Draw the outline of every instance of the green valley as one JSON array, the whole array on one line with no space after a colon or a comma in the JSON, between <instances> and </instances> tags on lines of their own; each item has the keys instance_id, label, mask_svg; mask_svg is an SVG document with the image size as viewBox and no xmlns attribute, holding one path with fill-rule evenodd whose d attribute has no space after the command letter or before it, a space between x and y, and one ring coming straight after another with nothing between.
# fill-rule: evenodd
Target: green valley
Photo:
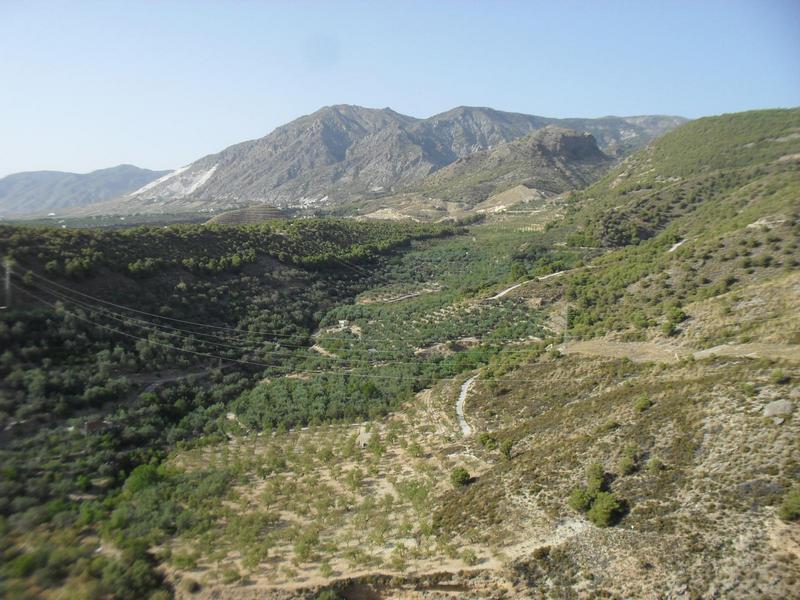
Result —
<instances>
[{"instance_id":1,"label":"green valley","mask_svg":"<svg viewBox=\"0 0 800 600\"><path fill-rule=\"evenodd\" d=\"M406 219L290 218L270 209L267 221L251 222L240 213L205 224L148 225L117 229L0 225L0 254L9 258L11 300L0 314L0 534L3 540L0 595L11 598L421 598L792 597L800 590L800 392L800 109L745 112L689 121L614 164L602 155L583 172L568 171L543 198L479 213L472 209L492 194L532 183L518 179L528 163L505 162L506 146L436 171L421 194L470 199L460 218L427 224Z\"/></svg>"}]
</instances>

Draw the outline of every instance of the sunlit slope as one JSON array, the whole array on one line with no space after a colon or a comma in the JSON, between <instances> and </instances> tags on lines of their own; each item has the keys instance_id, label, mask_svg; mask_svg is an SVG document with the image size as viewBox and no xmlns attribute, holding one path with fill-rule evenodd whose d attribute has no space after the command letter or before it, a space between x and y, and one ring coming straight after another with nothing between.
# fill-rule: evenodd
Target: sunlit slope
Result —
<instances>
[{"instance_id":1,"label":"sunlit slope","mask_svg":"<svg viewBox=\"0 0 800 600\"><path fill-rule=\"evenodd\" d=\"M618 246L650 238L679 217L691 215L691 224L697 229L714 228L747 210L752 215L780 208L792 208L791 197L800 181L800 109L747 112L700 119L688 123L669 133L630 157L596 184L573 196L573 208L562 231L566 235L573 229L573 244Z\"/></svg>"}]
</instances>

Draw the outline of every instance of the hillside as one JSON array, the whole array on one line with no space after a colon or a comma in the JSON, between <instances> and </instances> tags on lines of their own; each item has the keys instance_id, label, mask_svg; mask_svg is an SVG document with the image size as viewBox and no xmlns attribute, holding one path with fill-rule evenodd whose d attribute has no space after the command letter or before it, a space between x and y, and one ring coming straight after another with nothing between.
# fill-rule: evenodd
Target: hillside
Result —
<instances>
[{"instance_id":1,"label":"hillside","mask_svg":"<svg viewBox=\"0 0 800 600\"><path fill-rule=\"evenodd\" d=\"M0 227L0 250L15 257L13 310L0 313L3 471L0 526L7 546L0 565L0 594L136 598L401 599L413 598L793 598L800 594L800 307L799 110L752 111L692 121L633 154L588 188L566 194L560 209L498 213L449 226L346 219L275 220L255 225L143 227L122 231ZM596 154L585 135L577 148ZM496 166L490 150L478 164Z\"/></svg>"},{"instance_id":2,"label":"hillside","mask_svg":"<svg viewBox=\"0 0 800 600\"><path fill-rule=\"evenodd\" d=\"M160 211L173 212L228 208L263 201L281 208L331 207L343 201L389 193L419 182L435 171L475 152L514 140L548 125L566 124L570 127L593 134L602 146L613 153L624 153L643 144L684 121L677 117L637 117L563 120L478 108L462 107L425 119L409 117L388 109L369 109L356 106L338 105L325 108L280 127L265 137L232 146L217 154L206 156L153 184L144 187L115 202L92 207L90 212L130 213Z\"/></svg>"},{"instance_id":3,"label":"hillside","mask_svg":"<svg viewBox=\"0 0 800 600\"><path fill-rule=\"evenodd\" d=\"M17 173L0 179L0 216L45 214L49 212L75 207L80 207L112 199L135 190L168 174L170 171L153 171L129 165L120 165L115 167L82 174L52 171L44 171Z\"/></svg>"},{"instance_id":4,"label":"hillside","mask_svg":"<svg viewBox=\"0 0 800 600\"><path fill-rule=\"evenodd\" d=\"M403 193L345 204L342 209L355 211L360 217L369 219L404 218L425 221L432 221L463 218L474 213L504 211L513 205L535 203L525 209L543 208L543 202L565 192L583 188L600 178L615 162L599 149L592 135L552 126L547 126L519 139L468 155L433 173Z\"/></svg>"},{"instance_id":5,"label":"hillside","mask_svg":"<svg viewBox=\"0 0 800 600\"><path fill-rule=\"evenodd\" d=\"M781 189L790 188L796 178L800 132L800 109L744 112L743 113L698 119L661 138L642 151L631 156L595 185L573 196L574 206L562 232L576 227L587 245L622 245L651 237L679 218L693 214L702 216L702 224L715 225L720 216L766 201L761 191L768 190L768 196L776 196L769 187L774 181Z\"/></svg>"},{"instance_id":6,"label":"hillside","mask_svg":"<svg viewBox=\"0 0 800 600\"><path fill-rule=\"evenodd\" d=\"M423 192L471 203L479 202L494 194L517 185L535 188L547 194L555 194L584 187L602 175L612 163L611 158L601 152L592 135L549 126L523 138L469 155L439 170L420 183Z\"/></svg>"}]
</instances>

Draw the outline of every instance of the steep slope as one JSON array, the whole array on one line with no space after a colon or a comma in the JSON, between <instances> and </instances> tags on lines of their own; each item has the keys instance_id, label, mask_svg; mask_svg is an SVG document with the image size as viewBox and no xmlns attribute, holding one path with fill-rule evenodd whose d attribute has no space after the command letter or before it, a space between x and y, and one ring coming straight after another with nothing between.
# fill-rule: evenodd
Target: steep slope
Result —
<instances>
[{"instance_id":1,"label":"steep slope","mask_svg":"<svg viewBox=\"0 0 800 600\"><path fill-rule=\"evenodd\" d=\"M153 171L129 165L120 166L95 171L85 174L51 171L26 172L13 174L0 179L0 215L35 214L72 207L83 206L112 199L135 190L169 173L169 171Z\"/></svg>"},{"instance_id":2,"label":"steep slope","mask_svg":"<svg viewBox=\"0 0 800 600\"><path fill-rule=\"evenodd\" d=\"M547 194L557 194L571 189L584 187L601 176L614 161L599 149L592 135L552 126L548 126L523 138L466 156L432 174L418 185L424 193L451 200L456 200L472 204L483 201L491 195L519 185L537 189Z\"/></svg>"},{"instance_id":3,"label":"steep slope","mask_svg":"<svg viewBox=\"0 0 800 600\"><path fill-rule=\"evenodd\" d=\"M687 119L680 117L656 115L644 115L640 116L622 117L610 116L593 119L575 119L571 118L560 120L558 124L563 127L587 132L594 136L605 153L618 157L622 157L642 147L646 146L649 142L686 123Z\"/></svg>"},{"instance_id":4,"label":"steep slope","mask_svg":"<svg viewBox=\"0 0 800 600\"><path fill-rule=\"evenodd\" d=\"M265 137L232 146L217 154L207 156L177 171L156 184L146 186L115 203L92 208L96 212L179 211L234 207L254 202L266 202L282 208L334 205L344 200L385 193L415 184L437 170L471 153L517 139L547 125L560 124L560 120L480 108L462 107L425 119L418 119L400 114L390 109L370 109L354 106L338 105L325 108L280 127ZM643 146L657 135L681 121L675 117L608 118L598 119L570 119L570 127L592 132L615 152L622 148Z\"/></svg>"},{"instance_id":5,"label":"steep slope","mask_svg":"<svg viewBox=\"0 0 800 600\"><path fill-rule=\"evenodd\" d=\"M446 220L464 218L476 212L503 212L513 205L538 201L554 202L553 197L566 191L583 188L600 178L614 163L614 159L600 151L593 135L548 125L519 139L474 152L442 168L400 193L359 200L345 205L342 209L355 211L361 218L382 219ZM541 203L537 209L545 209Z\"/></svg>"},{"instance_id":6,"label":"steep slope","mask_svg":"<svg viewBox=\"0 0 800 600\"><path fill-rule=\"evenodd\" d=\"M754 111L699 119L684 125L624 160L620 166L594 185L575 196L573 208L561 232L566 234L570 228L577 229L582 241L576 237L573 241L587 245L620 246L651 237L679 218L688 215L702 215L701 224L718 227L720 216L735 214L765 197L776 197L775 187L784 189L797 183L800 154L800 109Z\"/></svg>"}]
</instances>

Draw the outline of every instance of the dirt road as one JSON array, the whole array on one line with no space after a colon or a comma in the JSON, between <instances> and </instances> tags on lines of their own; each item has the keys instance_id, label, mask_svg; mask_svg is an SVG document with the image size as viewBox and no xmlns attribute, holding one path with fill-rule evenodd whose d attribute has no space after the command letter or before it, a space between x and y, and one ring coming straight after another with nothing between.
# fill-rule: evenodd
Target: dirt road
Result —
<instances>
[{"instance_id":1,"label":"dirt road","mask_svg":"<svg viewBox=\"0 0 800 600\"><path fill-rule=\"evenodd\" d=\"M472 429L466 421L464 414L464 406L467 395L473 383L477 377L477 374L464 382L461 387L459 396L456 405L456 412L459 425L464 436L468 436L472 434Z\"/></svg>"}]
</instances>

